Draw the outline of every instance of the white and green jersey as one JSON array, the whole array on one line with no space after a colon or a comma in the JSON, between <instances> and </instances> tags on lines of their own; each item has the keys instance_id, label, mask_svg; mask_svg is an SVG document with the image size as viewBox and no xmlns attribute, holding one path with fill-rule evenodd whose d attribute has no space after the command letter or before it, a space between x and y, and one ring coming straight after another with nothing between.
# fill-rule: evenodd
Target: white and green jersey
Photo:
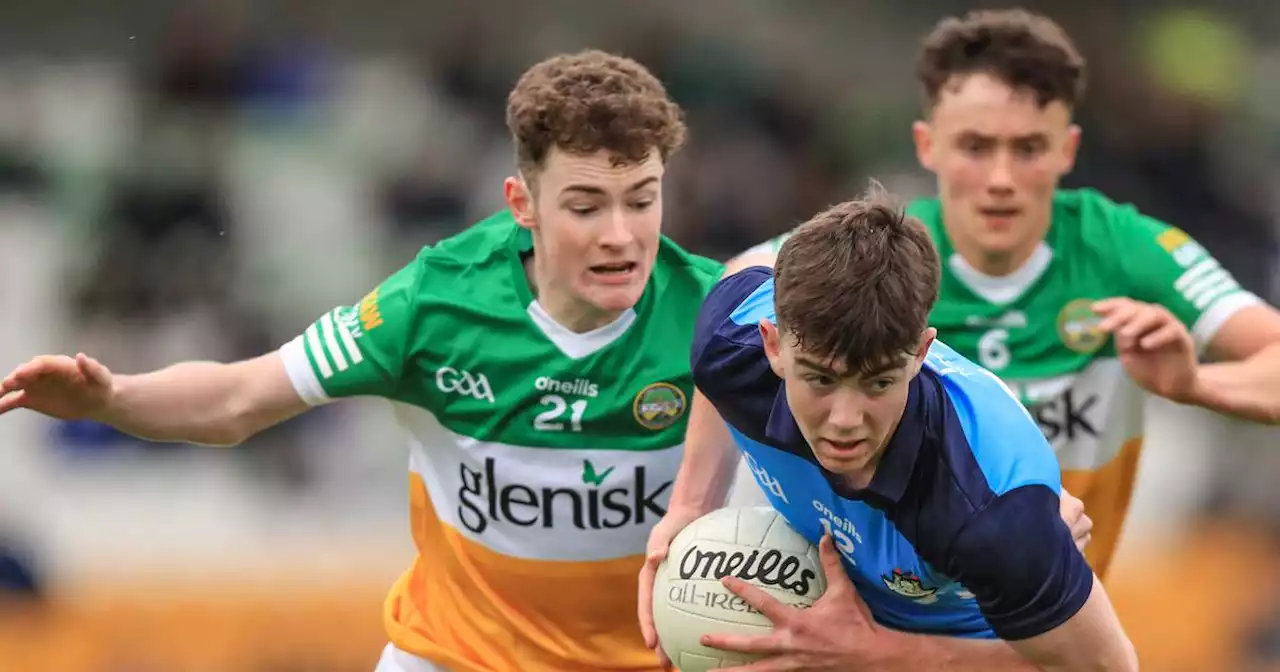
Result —
<instances>
[{"instance_id":1,"label":"white and green jersey","mask_svg":"<svg viewBox=\"0 0 1280 672\"><path fill-rule=\"evenodd\" d=\"M1095 300L1118 296L1166 306L1204 346L1231 316L1260 300L1241 288L1225 268L1185 233L1088 189L1059 191L1054 198L1051 225L1045 239L1026 264L1013 273L999 278L982 274L955 253L945 228L941 204L935 199L916 200L907 211L924 222L936 243L942 263L940 297L929 319L947 345L1002 377L1020 396L1054 446L1064 472L1064 488L1083 499L1096 527L1087 553L1100 576L1108 565L1131 494L1141 442L1145 396L1124 373L1109 336L1097 329L1098 319L1090 307ZM777 251L785 235L752 249Z\"/></svg>"},{"instance_id":2,"label":"white and green jersey","mask_svg":"<svg viewBox=\"0 0 1280 672\"><path fill-rule=\"evenodd\" d=\"M312 405L360 394L392 399L398 419L410 436L412 526L420 558L388 599L388 628L396 646L456 670L650 669L658 666L634 625L636 582L649 530L664 513L679 462L692 387L689 354L694 321L705 294L723 271L719 263L689 254L663 238L651 279L637 305L612 323L587 333L575 333L554 322L530 292L522 260L532 249L530 235L504 211L430 248L358 302L327 313L281 351L299 394Z\"/></svg>"}]
</instances>

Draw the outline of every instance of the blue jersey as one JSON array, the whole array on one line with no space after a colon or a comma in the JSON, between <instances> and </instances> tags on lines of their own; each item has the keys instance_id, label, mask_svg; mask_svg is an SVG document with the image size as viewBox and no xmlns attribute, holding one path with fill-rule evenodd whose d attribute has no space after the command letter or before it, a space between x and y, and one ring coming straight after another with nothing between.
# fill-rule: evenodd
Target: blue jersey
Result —
<instances>
[{"instance_id":1,"label":"blue jersey","mask_svg":"<svg viewBox=\"0 0 1280 672\"><path fill-rule=\"evenodd\" d=\"M708 295L697 322L691 359L695 382L721 414L770 502L798 532L814 543L830 532L855 586L881 625L910 632L1015 640L1035 636L1060 626L1081 608L1092 590L1093 574L1059 514L1060 472L1055 456L1036 424L998 378L935 341L919 374L911 381L905 412L866 489L854 491L817 463L787 404L784 385L767 363L759 330L760 320L775 320L772 270L756 266L724 279Z\"/></svg>"}]
</instances>

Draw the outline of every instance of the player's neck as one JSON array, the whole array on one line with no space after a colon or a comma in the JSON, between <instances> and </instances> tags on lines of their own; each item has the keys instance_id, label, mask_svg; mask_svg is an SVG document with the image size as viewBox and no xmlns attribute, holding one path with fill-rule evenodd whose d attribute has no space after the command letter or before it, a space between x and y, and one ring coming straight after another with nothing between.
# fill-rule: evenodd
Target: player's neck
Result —
<instances>
[{"instance_id":1,"label":"player's neck","mask_svg":"<svg viewBox=\"0 0 1280 672\"><path fill-rule=\"evenodd\" d=\"M576 333L586 333L605 326L617 320L622 312L602 311L595 307L573 298L569 293L557 290L555 283L540 280L539 275L546 275L545 271L540 271L535 255L530 255L523 260L525 275L531 292L541 307L551 319L564 328Z\"/></svg>"},{"instance_id":2,"label":"player's neck","mask_svg":"<svg viewBox=\"0 0 1280 672\"><path fill-rule=\"evenodd\" d=\"M953 239L952 244L957 254L975 270L985 275L996 277L1008 276L1020 269L1031 259L1041 242L1038 238L1025 246L1009 250L994 251L984 250L975 244L958 239Z\"/></svg>"}]
</instances>

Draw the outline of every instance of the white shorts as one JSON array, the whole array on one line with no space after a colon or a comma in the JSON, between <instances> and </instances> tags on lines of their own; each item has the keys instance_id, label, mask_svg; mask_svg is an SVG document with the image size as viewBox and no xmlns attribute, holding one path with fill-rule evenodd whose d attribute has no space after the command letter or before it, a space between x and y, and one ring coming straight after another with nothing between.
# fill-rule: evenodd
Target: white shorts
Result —
<instances>
[{"instance_id":1,"label":"white shorts","mask_svg":"<svg viewBox=\"0 0 1280 672\"><path fill-rule=\"evenodd\" d=\"M449 672L444 668L440 667L428 661L398 649L389 643L385 648L374 672Z\"/></svg>"}]
</instances>

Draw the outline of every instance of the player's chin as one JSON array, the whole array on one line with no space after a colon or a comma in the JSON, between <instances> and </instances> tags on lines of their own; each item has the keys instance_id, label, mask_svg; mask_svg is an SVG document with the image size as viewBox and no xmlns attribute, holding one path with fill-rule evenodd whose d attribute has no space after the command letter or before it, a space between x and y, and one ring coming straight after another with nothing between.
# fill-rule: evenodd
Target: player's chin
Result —
<instances>
[{"instance_id":1,"label":"player's chin","mask_svg":"<svg viewBox=\"0 0 1280 672\"><path fill-rule=\"evenodd\" d=\"M872 451L861 447L850 450L828 450L821 447L815 447L814 454L821 466L830 472L845 475L851 475L866 469L870 461Z\"/></svg>"},{"instance_id":2,"label":"player's chin","mask_svg":"<svg viewBox=\"0 0 1280 672\"><path fill-rule=\"evenodd\" d=\"M591 304L603 311L624 311L640 302L640 295L644 294L645 280L641 274L637 274L627 282L590 283L584 292Z\"/></svg>"},{"instance_id":3,"label":"player's chin","mask_svg":"<svg viewBox=\"0 0 1280 672\"><path fill-rule=\"evenodd\" d=\"M980 244L983 250L989 253L1003 254L1015 252L1022 247L1028 235L1015 223L1011 228L1004 230L986 230L980 237Z\"/></svg>"},{"instance_id":4,"label":"player's chin","mask_svg":"<svg viewBox=\"0 0 1280 672\"><path fill-rule=\"evenodd\" d=\"M611 312L620 312L634 307L639 301L643 293L645 285L641 282L623 284L609 285L596 285L588 289L587 295L594 306L602 311Z\"/></svg>"}]
</instances>

